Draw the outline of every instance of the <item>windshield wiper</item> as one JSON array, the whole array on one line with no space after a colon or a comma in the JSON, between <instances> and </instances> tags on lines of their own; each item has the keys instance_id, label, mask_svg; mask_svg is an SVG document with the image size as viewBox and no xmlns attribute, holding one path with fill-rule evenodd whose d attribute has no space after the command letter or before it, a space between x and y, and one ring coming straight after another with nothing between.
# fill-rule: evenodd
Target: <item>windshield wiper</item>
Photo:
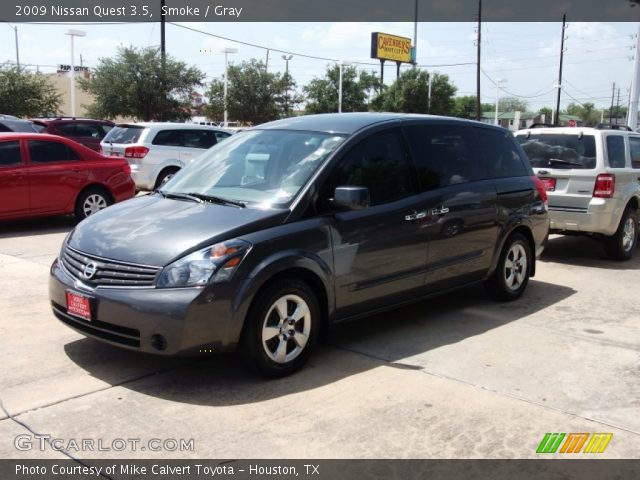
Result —
<instances>
[{"instance_id":1,"label":"windshield wiper","mask_svg":"<svg viewBox=\"0 0 640 480\"><path fill-rule=\"evenodd\" d=\"M548 160L549 164L554 164L573 165L583 167L584 165L580 163L556 158L549 158Z\"/></svg>"},{"instance_id":2,"label":"windshield wiper","mask_svg":"<svg viewBox=\"0 0 640 480\"><path fill-rule=\"evenodd\" d=\"M203 194L191 192L184 195L198 199L201 201L205 201L219 204L235 206L241 208L246 208L246 203L241 201Z\"/></svg>"},{"instance_id":3,"label":"windshield wiper","mask_svg":"<svg viewBox=\"0 0 640 480\"><path fill-rule=\"evenodd\" d=\"M164 198L189 200L198 203L203 203L203 200L196 196L191 194L183 193L174 193L163 191L158 189L156 192L160 193Z\"/></svg>"}]
</instances>

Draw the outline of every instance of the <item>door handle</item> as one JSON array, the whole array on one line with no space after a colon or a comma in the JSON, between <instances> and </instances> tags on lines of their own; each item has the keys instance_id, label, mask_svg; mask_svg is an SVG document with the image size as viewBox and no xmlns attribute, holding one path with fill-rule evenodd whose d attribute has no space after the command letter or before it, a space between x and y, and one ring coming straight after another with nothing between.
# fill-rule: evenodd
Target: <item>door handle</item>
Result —
<instances>
[{"instance_id":1,"label":"door handle","mask_svg":"<svg viewBox=\"0 0 640 480\"><path fill-rule=\"evenodd\" d=\"M423 211L419 212L414 212L411 214L405 216L405 221L415 221L421 219L426 218L427 214L427 212Z\"/></svg>"},{"instance_id":2,"label":"door handle","mask_svg":"<svg viewBox=\"0 0 640 480\"><path fill-rule=\"evenodd\" d=\"M449 208L442 206L443 207L438 207L433 209L431 213L433 214L431 215L442 215L450 212Z\"/></svg>"}]
</instances>

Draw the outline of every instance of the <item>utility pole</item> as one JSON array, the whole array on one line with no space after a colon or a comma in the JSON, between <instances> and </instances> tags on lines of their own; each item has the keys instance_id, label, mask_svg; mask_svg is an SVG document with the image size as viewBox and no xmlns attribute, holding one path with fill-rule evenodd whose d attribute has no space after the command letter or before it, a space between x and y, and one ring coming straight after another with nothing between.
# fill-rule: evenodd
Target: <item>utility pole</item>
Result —
<instances>
[{"instance_id":1,"label":"utility pole","mask_svg":"<svg viewBox=\"0 0 640 480\"><path fill-rule=\"evenodd\" d=\"M564 50L565 32L566 28L566 14L567 13L563 14L562 29L562 33L560 55L560 60L557 93L556 112L554 122L554 126L559 126L559 117L561 96L562 86L563 58Z\"/></svg>"},{"instance_id":2,"label":"utility pole","mask_svg":"<svg viewBox=\"0 0 640 480\"><path fill-rule=\"evenodd\" d=\"M160 31L161 37L161 56L163 64L163 69L164 71L164 66L166 54L166 48L165 25L165 15L163 14L165 5L165 0L161 0L161 12L160 21L161 33Z\"/></svg>"},{"instance_id":3,"label":"utility pole","mask_svg":"<svg viewBox=\"0 0 640 480\"><path fill-rule=\"evenodd\" d=\"M481 29L482 7L482 0L479 0L478 12L477 37L477 76L476 80L477 84L476 115L476 120L481 121L481 57Z\"/></svg>"},{"instance_id":4,"label":"utility pole","mask_svg":"<svg viewBox=\"0 0 640 480\"><path fill-rule=\"evenodd\" d=\"M613 111L615 92L615 82L613 82L612 92L611 105L609 112L609 124L612 124L613 122Z\"/></svg>"},{"instance_id":5,"label":"utility pole","mask_svg":"<svg viewBox=\"0 0 640 480\"><path fill-rule=\"evenodd\" d=\"M617 93L616 112L616 116L615 120L617 126L618 123L618 119L620 114L619 108L620 110L620 89L619 87Z\"/></svg>"},{"instance_id":6,"label":"utility pole","mask_svg":"<svg viewBox=\"0 0 640 480\"><path fill-rule=\"evenodd\" d=\"M414 69L417 68L417 40L418 18L418 0L415 0L414 21L414 34L413 45L416 56L416 61L414 61L413 66Z\"/></svg>"},{"instance_id":7,"label":"utility pole","mask_svg":"<svg viewBox=\"0 0 640 480\"><path fill-rule=\"evenodd\" d=\"M630 95L630 103L628 117L628 126L634 131L636 131L638 124L638 102L640 94L640 24L639 24L636 36L636 44L634 66L634 72L632 78L632 83Z\"/></svg>"},{"instance_id":8,"label":"utility pole","mask_svg":"<svg viewBox=\"0 0 640 480\"><path fill-rule=\"evenodd\" d=\"M431 104L432 90L432 86L433 76L430 72L429 74L428 93L428 109L427 113L430 114L431 112Z\"/></svg>"},{"instance_id":9,"label":"utility pole","mask_svg":"<svg viewBox=\"0 0 640 480\"><path fill-rule=\"evenodd\" d=\"M266 51L265 74L266 73L268 72L268 68L269 58L270 51L268 48Z\"/></svg>"},{"instance_id":10,"label":"utility pole","mask_svg":"<svg viewBox=\"0 0 640 480\"><path fill-rule=\"evenodd\" d=\"M287 55L283 53L282 58L286 61L285 79L286 83L285 100L285 115L288 116L289 114L289 86L290 82L289 75L289 68L288 70L289 61L293 58L292 54Z\"/></svg>"}]
</instances>

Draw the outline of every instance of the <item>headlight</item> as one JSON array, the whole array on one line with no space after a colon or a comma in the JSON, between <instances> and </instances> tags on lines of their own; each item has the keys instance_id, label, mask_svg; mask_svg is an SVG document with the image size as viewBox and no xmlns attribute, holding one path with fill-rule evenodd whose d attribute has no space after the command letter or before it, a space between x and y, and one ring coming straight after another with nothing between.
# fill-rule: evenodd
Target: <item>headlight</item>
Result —
<instances>
[{"instance_id":1,"label":"headlight","mask_svg":"<svg viewBox=\"0 0 640 480\"><path fill-rule=\"evenodd\" d=\"M158 280L157 285L160 288L189 287L205 285L211 283L228 282L251 246L248 242L236 239L219 243L188 255L165 267Z\"/></svg>"}]
</instances>

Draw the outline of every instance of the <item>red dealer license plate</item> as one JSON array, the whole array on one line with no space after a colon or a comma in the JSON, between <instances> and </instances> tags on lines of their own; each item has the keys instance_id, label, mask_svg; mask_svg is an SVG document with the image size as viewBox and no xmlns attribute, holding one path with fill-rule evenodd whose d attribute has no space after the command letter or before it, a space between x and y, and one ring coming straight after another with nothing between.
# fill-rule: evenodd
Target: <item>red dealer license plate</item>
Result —
<instances>
[{"instance_id":1,"label":"red dealer license plate","mask_svg":"<svg viewBox=\"0 0 640 480\"><path fill-rule=\"evenodd\" d=\"M67 313L71 315L77 316L85 319L91 322L91 298L71 292L67 291L66 293L67 307Z\"/></svg>"}]
</instances>

